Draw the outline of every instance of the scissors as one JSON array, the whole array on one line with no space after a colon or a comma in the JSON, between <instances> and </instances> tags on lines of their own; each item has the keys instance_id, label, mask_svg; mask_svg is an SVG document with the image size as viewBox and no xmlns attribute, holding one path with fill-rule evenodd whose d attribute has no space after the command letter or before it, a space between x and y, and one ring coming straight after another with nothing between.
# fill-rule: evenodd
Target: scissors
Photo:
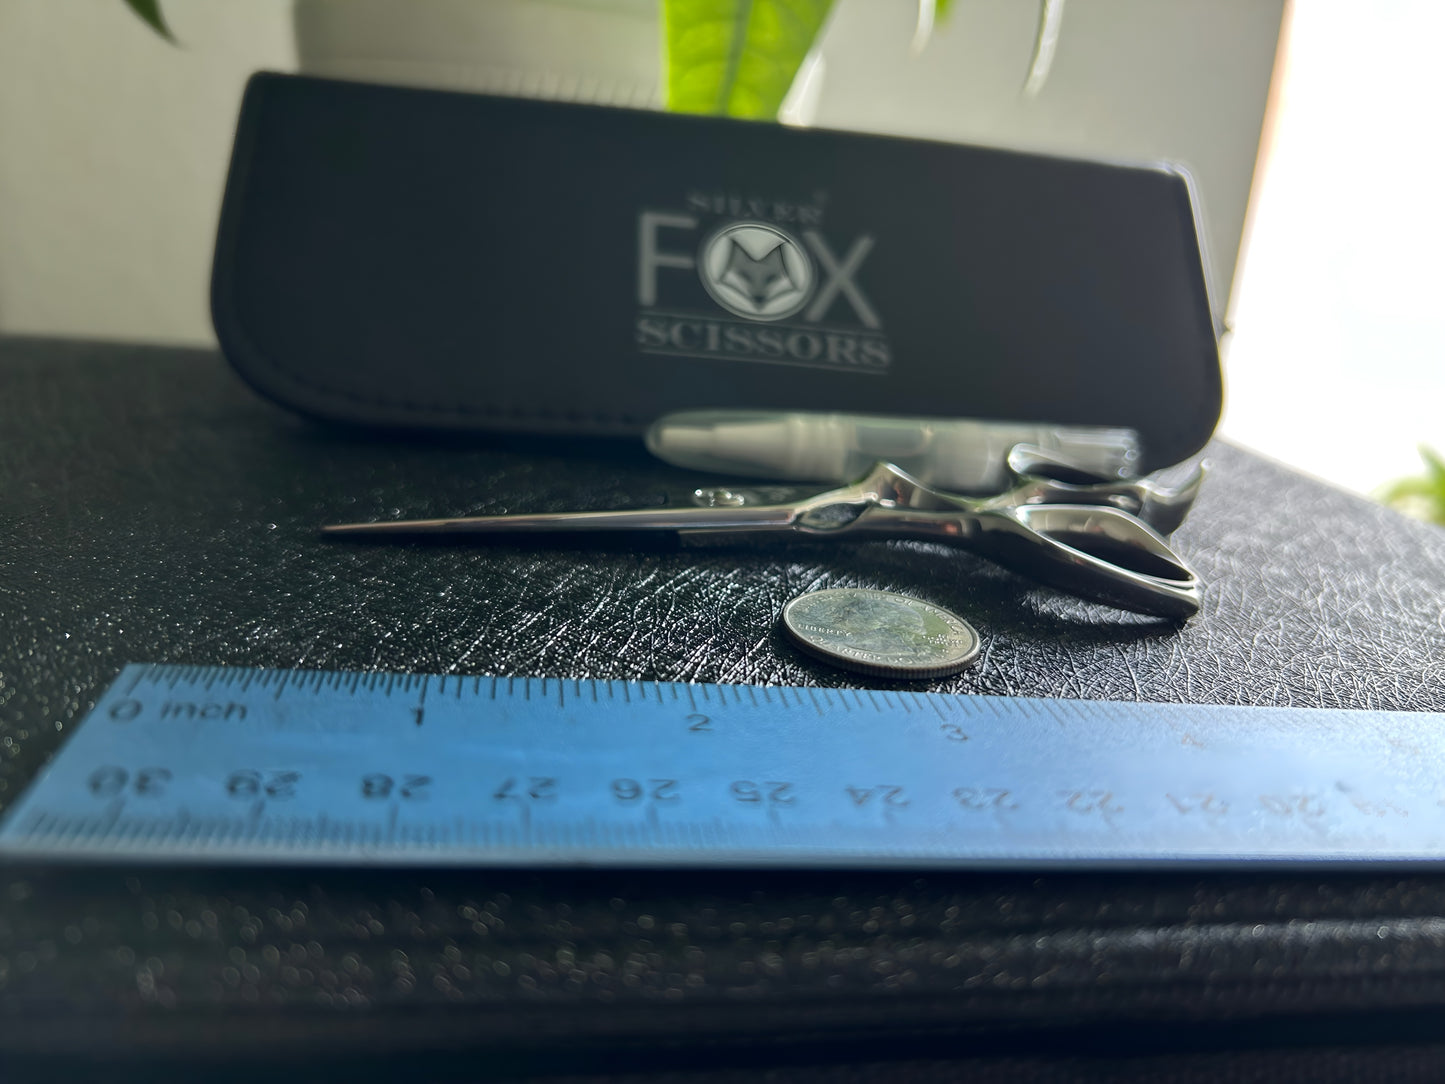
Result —
<instances>
[{"instance_id":1,"label":"scissors","mask_svg":"<svg viewBox=\"0 0 1445 1084\"><path fill-rule=\"evenodd\" d=\"M1070 594L1140 613L1182 620L1197 612L1201 603L1201 581L1165 539L1186 516L1204 476L1203 465L1193 464L1181 482L1169 482L1158 475L1133 479L1107 479L1084 472L1034 446L1018 445L1008 456L1014 485L1003 493L982 497L963 496L928 487L894 465L880 462L854 484L791 500L772 500L775 490L698 489L695 506L611 511L525 514L332 525L322 531L334 535L481 534L644 531L674 532L684 540L704 542L786 536L814 539L916 539L959 546Z\"/></svg>"}]
</instances>

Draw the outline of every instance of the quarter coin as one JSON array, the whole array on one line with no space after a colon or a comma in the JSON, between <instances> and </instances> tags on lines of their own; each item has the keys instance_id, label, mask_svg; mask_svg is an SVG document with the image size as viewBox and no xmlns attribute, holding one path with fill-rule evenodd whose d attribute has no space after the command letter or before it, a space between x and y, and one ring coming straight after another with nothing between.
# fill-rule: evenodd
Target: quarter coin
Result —
<instances>
[{"instance_id":1,"label":"quarter coin","mask_svg":"<svg viewBox=\"0 0 1445 1084\"><path fill-rule=\"evenodd\" d=\"M857 588L838 588L800 595L786 604L782 613L783 627L801 649L836 666L875 676L906 679L929 679L956 673L977 660L980 644L978 634L966 621L945 609L922 600L890 592Z\"/></svg>"}]
</instances>

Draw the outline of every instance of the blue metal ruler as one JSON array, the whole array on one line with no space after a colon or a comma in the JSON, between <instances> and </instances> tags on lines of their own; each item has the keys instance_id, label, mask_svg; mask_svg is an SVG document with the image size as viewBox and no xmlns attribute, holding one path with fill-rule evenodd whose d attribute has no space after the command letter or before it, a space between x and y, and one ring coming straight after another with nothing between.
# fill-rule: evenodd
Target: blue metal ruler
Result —
<instances>
[{"instance_id":1,"label":"blue metal ruler","mask_svg":"<svg viewBox=\"0 0 1445 1084\"><path fill-rule=\"evenodd\" d=\"M12 858L401 865L933 868L1097 868L1111 866L1441 862L1445 857L1445 715L1006 698L893 691L131 665L127 667L0 825L0 854Z\"/></svg>"}]
</instances>

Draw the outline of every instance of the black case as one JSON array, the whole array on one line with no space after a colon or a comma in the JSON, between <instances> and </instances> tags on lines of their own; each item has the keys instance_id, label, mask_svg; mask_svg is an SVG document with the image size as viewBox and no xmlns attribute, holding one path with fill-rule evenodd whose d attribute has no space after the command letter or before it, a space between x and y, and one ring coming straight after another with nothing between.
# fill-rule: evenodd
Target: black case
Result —
<instances>
[{"instance_id":1,"label":"black case","mask_svg":"<svg viewBox=\"0 0 1445 1084\"><path fill-rule=\"evenodd\" d=\"M259 74L244 98L220 223L212 286L214 325L227 358L259 392L307 414L368 425L541 433L636 434L661 413L690 408L809 409L1128 426L1141 431L1147 469L1176 461L1203 447L1222 407L1217 344L1187 177L1168 167L1132 167L937 143L717 119Z\"/></svg>"}]
</instances>

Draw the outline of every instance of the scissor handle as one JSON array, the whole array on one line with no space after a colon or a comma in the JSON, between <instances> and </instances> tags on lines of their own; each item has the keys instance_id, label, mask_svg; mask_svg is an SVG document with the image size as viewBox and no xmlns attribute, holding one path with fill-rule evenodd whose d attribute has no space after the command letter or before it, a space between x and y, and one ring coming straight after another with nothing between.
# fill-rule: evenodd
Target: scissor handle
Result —
<instances>
[{"instance_id":1,"label":"scissor handle","mask_svg":"<svg viewBox=\"0 0 1445 1084\"><path fill-rule=\"evenodd\" d=\"M1035 504L1088 504L1116 507L1143 521L1161 535L1167 536L1180 526L1194 504L1206 473L1206 463L1196 460L1187 461L1143 477L1121 478L1096 475L1080 469L1057 455L1029 445L1017 445L1010 453L1008 461L1019 482L1014 489L985 501L988 506Z\"/></svg>"},{"instance_id":2,"label":"scissor handle","mask_svg":"<svg viewBox=\"0 0 1445 1084\"><path fill-rule=\"evenodd\" d=\"M1129 611L1177 619L1188 618L1200 609L1202 593L1200 580L1157 532L1127 512L1111 507L1074 504L1037 504L959 512L872 507L836 534L842 535L926 539L968 549L1022 574L1076 596L1106 603Z\"/></svg>"},{"instance_id":3,"label":"scissor handle","mask_svg":"<svg viewBox=\"0 0 1445 1084\"><path fill-rule=\"evenodd\" d=\"M1135 517L1117 508L1066 504L1038 504L980 516L972 548L1003 565L1072 594L1135 612L1177 619L1187 618L1199 611L1202 600L1202 582L1160 534Z\"/></svg>"}]
</instances>

